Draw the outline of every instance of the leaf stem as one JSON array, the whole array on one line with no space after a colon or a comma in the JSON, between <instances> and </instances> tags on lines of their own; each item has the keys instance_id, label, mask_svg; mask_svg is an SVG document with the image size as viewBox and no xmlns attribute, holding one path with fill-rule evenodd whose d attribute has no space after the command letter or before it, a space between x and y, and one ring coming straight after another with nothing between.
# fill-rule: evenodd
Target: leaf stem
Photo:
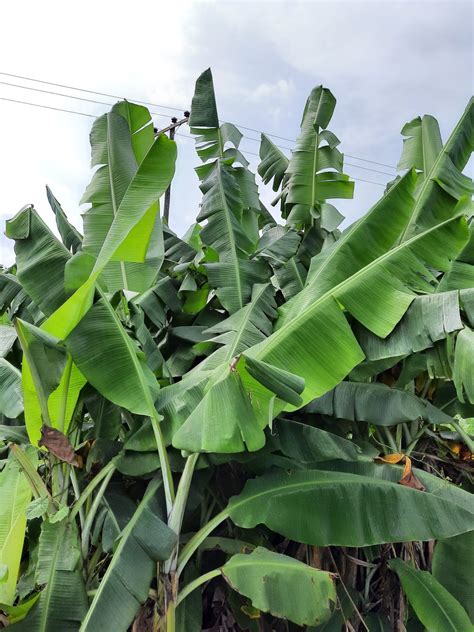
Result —
<instances>
[{"instance_id":1,"label":"leaf stem","mask_svg":"<svg viewBox=\"0 0 474 632\"><path fill-rule=\"evenodd\" d=\"M212 531L216 528L225 520L229 517L228 510L224 509L199 530L188 542L183 548L178 558L177 575L179 576L187 563L193 554Z\"/></svg>"},{"instance_id":2,"label":"leaf stem","mask_svg":"<svg viewBox=\"0 0 474 632\"><path fill-rule=\"evenodd\" d=\"M89 537L93 522L97 512L100 503L112 476L114 475L115 468L110 470L104 478L100 487L95 497L89 512L84 523L81 538L81 546L83 559L87 559L89 547Z\"/></svg>"},{"instance_id":3,"label":"leaf stem","mask_svg":"<svg viewBox=\"0 0 474 632\"><path fill-rule=\"evenodd\" d=\"M176 607L193 591L201 585L218 576L221 574L221 569L219 568L210 571L202 575L195 579L185 586L179 594L176 603Z\"/></svg>"},{"instance_id":4,"label":"leaf stem","mask_svg":"<svg viewBox=\"0 0 474 632\"><path fill-rule=\"evenodd\" d=\"M107 477L110 471L115 471L116 467L113 459L102 468L102 469L89 483L82 492L79 497L77 501L71 510L70 515L70 519L73 520L89 497L100 482L106 477Z\"/></svg>"}]
</instances>

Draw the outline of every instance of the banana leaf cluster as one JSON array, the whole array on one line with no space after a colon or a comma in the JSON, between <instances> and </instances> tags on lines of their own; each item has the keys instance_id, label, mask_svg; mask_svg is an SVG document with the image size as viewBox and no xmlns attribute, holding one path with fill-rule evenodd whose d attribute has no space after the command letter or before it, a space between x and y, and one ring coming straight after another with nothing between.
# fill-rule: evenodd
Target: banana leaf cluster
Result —
<instances>
[{"instance_id":1,"label":"banana leaf cluster","mask_svg":"<svg viewBox=\"0 0 474 632\"><path fill-rule=\"evenodd\" d=\"M6 234L15 244L16 264L0 273L0 625L19 632L161 632L395 630L474 631L474 471L474 292L473 181L463 173L474 148L474 99L445 143L433 116L416 117L402 128L403 146L397 176L366 215L344 228L334 201L353 198L354 183L345 172L340 140L329 128L337 100L326 87L314 87L307 100L296 145L289 158L266 135L261 136L259 177L276 192L271 213L261 201L255 176L239 147L242 135L235 125L219 120L211 70L198 77L188 122L201 164L195 169L203 199L195 222L181 238L160 217L160 201L175 175L177 144L155 130L148 109L124 100L94 122L90 135L93 175L84 195L83 232L74 227L51 190L46 193L53 213L47 223L31 204L6 223Z\"/></svg>"}]
</instances>

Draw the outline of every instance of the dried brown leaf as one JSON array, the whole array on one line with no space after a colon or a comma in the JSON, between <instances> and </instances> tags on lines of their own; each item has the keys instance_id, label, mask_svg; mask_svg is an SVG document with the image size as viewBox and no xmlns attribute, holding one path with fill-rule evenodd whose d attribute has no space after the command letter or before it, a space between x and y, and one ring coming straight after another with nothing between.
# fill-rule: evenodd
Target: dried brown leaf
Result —
<instances>
[{"instance_id":1,"label":"dried brown leaf","mask_svg":"<svg viewBox=\"0 0 474 632\"><path fill-rule=\"evenodd\" d=\"M78 457L75 453L73 448L68 438L63 433L58 430L44 424L41 429L41 438L38 443L39 446L43 446L52 454L62 461L78 466L80 465Z\"/></svg>"}]
</instances>

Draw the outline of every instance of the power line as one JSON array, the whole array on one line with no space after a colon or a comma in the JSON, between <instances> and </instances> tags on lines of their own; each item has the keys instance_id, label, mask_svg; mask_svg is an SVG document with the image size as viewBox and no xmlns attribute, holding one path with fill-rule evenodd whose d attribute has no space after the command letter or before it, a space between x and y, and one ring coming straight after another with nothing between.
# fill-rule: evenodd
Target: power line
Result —
<instances>
[{"instance_id":1,"label":"power line","mask_svg":"<svg viewBox=\"0 0 474 632\"><path fill-rule=\"evenodd\" d=\"M94 104L110 106L114 105L113 103L95 100L57 92L21 85L3 81L0 81L0 84L12 87L28 90L50 95L58 96L90 103ZM150 114L167 118L170 118L169 115L161 113L150 111Z\"/></svg>"},{"instance_id":2,"label":"power line","mask_svg":"<svg viewBox=\"0 0 474 632\"><path fill-rule=\"evenodd\" d=\"M96 119L99 117L88 113L71 110L35 103L19 100L4 97L0 97L0 100L13 103L31 106L56 111L83 116ZM350 177L355 181L363 182L385 187L384 183L379 183L351 176ZM258 153L247 151L242 151L242 154L259 157ZM191 136L177 133L176 136L187 139L194 140ZM384 172L376 172L380 174ZM394 174L386 174L391 176Z\"/></svg>"},{"instance_id":3,"label":"power line","mask_svg":"<svg viewBox=\"0 0 474 632\"><path fill-rule=\"evenodd\" d=\"M64 88L71 90L117 99L124 99L127 97L90 90L44 80L39 80L35 78L8 73L0 72L1 75L38 83ZM268 136L293 143L296 142L295 139L281 136L235 123L236 127L259 134L264 133ZM178 108L135 99L128 99L131 101L148 106L182 112L187 108ZM346 154L348 157L365 162L382 166L392 169L396 171L396 167L391 165L363 158L353 155ZM255 139L247 136L243 137L254 142L260 142L259 139ZM291 148L278 146L282 149L291 150ZM77 98L70 95L58 95L73 98ZM160 113L153 113L159 116L167 116Z\"/></svg>"},{"instance_id":4,"label":"power line","mask_svg":"<svg viewBox=\"0 0 474 632\"><path fill-rule=\"evenodd\" d=\"M35 79L30 77L17 75L10 73L0 72L1 75L34 82L68 89L97 95L122 100L126 98L122 95L122 96L85 89L63 84L56 83L48 81ZM176 111L184 111L180 108L173 107L142 101L137 99L133 99L134 103Z\"/></svg>"},{"instance_id":5,"label":"power line","mask_svg":"<svg viewBox=\"0 0 474 632\"><path fill-rule=\"evenodd\" d=\"M97 116L90 114L56 107L23 101L4 97L0 97L0 100L14 103L27 105L52 110L74 114L88 117L93 118L98 118Z\"/></svg>"}]
</instances>

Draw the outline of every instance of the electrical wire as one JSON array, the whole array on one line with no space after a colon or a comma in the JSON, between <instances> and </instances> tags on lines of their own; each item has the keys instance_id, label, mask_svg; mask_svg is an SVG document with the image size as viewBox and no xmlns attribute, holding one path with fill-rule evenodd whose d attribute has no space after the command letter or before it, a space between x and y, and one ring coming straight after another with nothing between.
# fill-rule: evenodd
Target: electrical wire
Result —
<instances>
[{"instance_id":1,"label":"electrical wire","mask_svg":"<svg viewBox=\"0 0 474 632\"><path fill-rule=\"evenodd\" d=\"M12 73L0 72L1 75L33 82L67 89L117 99L125 99L125 97L108 93L100 92L45 80L39 80L28 76L18 75ZM264 133L268 136L293 143L296 142L295 139L281 136L242 125L236 123L235 125L239 128L259 134ZM187 108L180 108L134 99L129 99L131 101L148 106L182 112ZM360 157L355 155L345 154L350 158L396 170L397 168L394 166ZM55 94L69 98L78 98L71 95L67 95L51 92L51 94ZM254 142L260 142L260 140L246 136L243 137ZM113 105L111 104L90 100L92 102L108 105ZM153 112L153 114L160 116L168 116L164 114ZM290 148L276 145L282 149L292 150ZM34 89L24 86L17 86L29 89ZM10 86L15 84L6 84L6 82L0 82ZM48 91L38 90L39 91L48 93Z\"/></svg>"},{"instance_id":2,"label":"electrical wire","mask_svg":"<svg viewBox=\"0 0 474 632\"><path fill-rule=\"evenodd\" d=\"M14 99L4 97L0 97L0 100L13 103L31 106L56 111L83 116L96 119L99 117L92 114L61 108ZM351 178L356 181L367 183L379 186L385 187L385 184L367 180L350 175ZM241 151L245 155L250 155L259 157L259 154L251 151ZM183 134L177 133L174 135L188 139L193 140L193 137ZM377 173L385 173L369 169L370 171L374 171ZM357 165L350 165L356 167L365 168ZM395 174L385 174L392 176Z\"/></svg>"}]
</instances>

